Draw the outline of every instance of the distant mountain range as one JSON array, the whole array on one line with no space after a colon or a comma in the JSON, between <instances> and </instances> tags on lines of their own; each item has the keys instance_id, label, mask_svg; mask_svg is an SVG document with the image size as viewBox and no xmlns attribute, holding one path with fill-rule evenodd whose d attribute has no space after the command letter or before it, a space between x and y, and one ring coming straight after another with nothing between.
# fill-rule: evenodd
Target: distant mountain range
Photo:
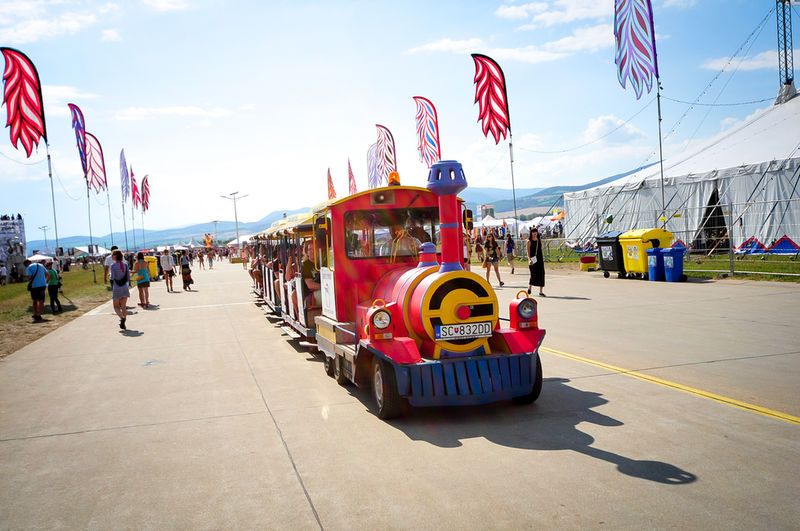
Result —
<instances>
[{"instance_id":1,"label":"distant mountain range","mask_svg":"<svg viewBox=\"0 0 800 531\"><path fill-rule=\"evenodd\" d=\"M203 234L215 233L217 239L224 242L236 238L236 227L234 221L219 221L217 224L210 222L177 228L160 230L145 230L144 242L142 242L142 230L135 230L136 246L132 231L128 231L128 248L142 248L144 243L148 248L158 245L171 245L179 242L186 243L193 239L197 243L201 242ZM517 212L535 207L544 208L563 205L563 193L595 187L623 177L641 169L636 169L583 185L573 186L558 186L547 188L524 188L516 189ZM475 187L466 189L459 195L477 215L479 205L488 204L494 205L496 215L513 215L514 208L512 190L507 189L486 187L482 188ZM287 211L276 211L255 222L239 222L239 235L246 235L264 230L281 217L307 211L310 207ZM72 236L59 239L59 245L66 249L78 246L86 246L89 241L89 236ZM111 234L93 237L94 243L103 247L110 248L112 244ZM44 240L32 240L27 242L27 253L44 248ZM113 232L113 243L124 248L125 244L124 232ZM55 242L48 238L48 244L52 246Z\"/></svg>"}]
</instances>

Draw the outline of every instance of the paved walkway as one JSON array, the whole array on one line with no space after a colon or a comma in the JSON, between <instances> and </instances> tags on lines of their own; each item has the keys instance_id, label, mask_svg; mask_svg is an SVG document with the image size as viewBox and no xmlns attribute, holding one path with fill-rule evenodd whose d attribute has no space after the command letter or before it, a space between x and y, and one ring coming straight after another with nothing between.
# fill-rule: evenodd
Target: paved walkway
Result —
<instances>
[{"instance_id":1,"label":"paved walkway","mask_svg":"<svg viewBox=\"0 0 800 531\"><path fill-rule=\"evenodd\" d=\"M162 281L152 284L151 299L158 309L134 311L123 334L108 303L0 361L0 528L365 529L583 528L590 527L798 528L800 517L796 499L800 458L800 425L748 411L563 355L578 356L796 416L800 414L800 338L796 319L800 288L796 285L734 281L672 284L604 279L595 273L548 273L547 298L540 300L541 325L549 330L542 355L545 379L541 400L531 407L514 407L506 403L483 407L418 410L397 421L382 422L373 415L367 391L340 387L324 374L321 362L289 342L252 302L249 278L240 266L222 263L212 271L194 271L196 292L167 294ZM502 316L509 300L526 284L525 275L508 276L500 295Z\"/></svg>"}]
</instances>

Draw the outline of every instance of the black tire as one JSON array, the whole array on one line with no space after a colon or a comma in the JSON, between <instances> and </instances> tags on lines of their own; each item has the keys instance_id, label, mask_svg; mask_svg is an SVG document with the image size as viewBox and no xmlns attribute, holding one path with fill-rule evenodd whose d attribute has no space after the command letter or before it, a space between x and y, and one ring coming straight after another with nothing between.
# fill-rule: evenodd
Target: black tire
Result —
<instances>
[{"instance_id":1,"label":"black tire","mask_svg":"<svg viewBox=\"0 0 800 531\"><path fill-rule=\"evenodd\" d=\"M682 274L679 279L680 282L686 282L688 279L687 275L683 274Z\"/></svg>"},{"instance_id":2,"label":"black tire","mask_svg":"<svg viewBox=\"0 0 800 531\"><path fill-rule=\"evenodd\" d=\"M610 274L608 271L603 271L603 274L604 278L609 278Z\"/></svg>"},{"instance_id":3,"label":"black tire","mask_svg":"<svg viewBox=\"0 0 800 531\"><path fill-rule=\"evenodd\" d=\"M396 379L394 371L390 365L379 358L375 357L372 363L372 394L375 401L377 416L382 419L388 419L396 417L402 413L403 407L403 403L401 398L398 393Z\"/></svg>"},{"instance_id":4,"label":"black tire","mask_svg":"<svg viewBox=\"0 0 800 531\"><path fill-rule=\"evenodd\" d=\"M334 363L333 358L325 354L323 362L325 371L328 376L333 377L334 375Z\"/></svg>"},{"instance_id":5,"label":"black tire","mask_svg":"<svg viewBox=\"0 0 800 531\"><path fill-rule=\"evenodd\" d=\"M621 279L622 279L626 278L626 274L621 272L618 273L618 278Z\"/></svg>"},{"instance_id":6,"label":"black tire","mask_svg":"<svg viewBox=\"0 0 800 531\"><path fill-rule=\"evenodd\" d=\"M516 404L524 405L533 403L537 400L541 392L543 379L542 374L542 368L540 359L537 352L536 359L537 364L534 385L531 393L513 398L512 401Z\"/></svg>"},{"instance_id":7,"label":"black tire","mask_svg":"<svg viewBox=\"0 0 800 531\"><path fill-rule=\"evenodd\" d=\"M645 280L649 280L649 273L646 273L642 274L642 279Z\"/></svg>"},{"instance_id":8,"label":"black tire","mask_svg":"<svg viewBox=\"0 0 800 531\"><path fill-rule=\"evenodd\" d=\"M349 381L346 376L342 366L344 361L342 356L336 355L334 363L333 372L333 376L337 383L343 386L348 385Z\"/></svg>"}]
</instances>

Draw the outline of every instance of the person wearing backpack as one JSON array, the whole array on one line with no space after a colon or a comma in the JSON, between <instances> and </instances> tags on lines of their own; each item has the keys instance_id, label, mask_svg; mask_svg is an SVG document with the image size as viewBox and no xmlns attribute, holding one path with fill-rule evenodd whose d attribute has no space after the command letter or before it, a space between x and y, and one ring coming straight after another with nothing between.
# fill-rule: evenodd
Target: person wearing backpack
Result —
<instances>
[{"instance_id":1,"label":"person wearing backpack","mask_svg":"<svg viewBox=\"0 0 800 531\"><path fill-rule=\"evenodd\" d=\"M126 308L127 301L130 296L129 286L130 278L130 270L127 264L124 262L121 250L115 250L112 255L114 261L109 268L109 273L112 284L112 296L114 311L120 319L119 325L120 329L125 330L126 328L127 306Z\"/></svg>"},{"instance_id":2,"label":"person wearing backpack","mask_svg":"<svg viewBox=\"0 0 800 531\"><path fill-rule=\"evenodd\" d=\"M46 267L38 263L32 263L29 259L23 262L27 269L28 285L28 289L30 292L32 301L33 317L33 322L43 322L42 314L44 309L45 294L47 285Z\"/></svg>"}]
</instances>

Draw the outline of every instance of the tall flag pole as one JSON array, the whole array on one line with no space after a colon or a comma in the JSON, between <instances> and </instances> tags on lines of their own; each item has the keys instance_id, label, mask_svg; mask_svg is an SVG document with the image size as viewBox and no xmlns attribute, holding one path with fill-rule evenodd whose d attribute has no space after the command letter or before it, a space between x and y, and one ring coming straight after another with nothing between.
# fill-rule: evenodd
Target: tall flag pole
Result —
<instances>
[{"instance_id":1,"label":"tall flag pole","mask_svg":"<svg viewBox=\"0 0 800 531\"><path fill-rule=\"evenodd\" d=\"M428 167L441 159L441 154L439 138L438 117L435 107L429 100L423 97L415 96L413 98L417 107L415 119L416 121L416 129L420 159Z\"/></svg>"},{"instance_id":2,"label":"tall flag pole","mask_svg":"<svg viewBox=\"0 0 800 531\"><path fill-rule=\"evenodd\" d=\"M357 188L355 178L351 166L349 158L348 159L348 164L349 186L349 194L352 195L357 193Z\"/></svg>"},{"instance_id":3,"label":"tall flag pole","mask_svg":"<svg viewBox=\"0 0 800 531\"><path fill-rule=\"evenodd\" d=\"M377 143L370 145L367 153L368 171L368 187L371 189L377 188L380 184L381 178L377 168L378 166L378 157L377 152L378 148Z\"/></svg>"},{"instance_id":4,"label":"tall flag pole","mask_svg":"<svg viewBox=\"0 0 800 531\"><path fill-rule=\"evenodd\" d=\"M335 199L336 195L332 180L331 174L330 172L330 168L328 168L327 177L328 195L328 200Z\"/></svg>"},{"instance_id":5,"label":"tall flag pole","mask_svg":"<svg viewBox=\"0 0 800 531\"><path fill-rule=\"evenodd\" d=\"M87 131L85 134L86 138L88 167L90 176L90 183L97 193L104 189L107 195L107 202L109 221L109 226L111 237L111 244L114 245L113 236L113 227L112 223L110 199L105 168L104 157L102 147L96 137Z\"/></svg>"},{"instance_id":6,"label":"tall flag pole","mask_svg":"<svg viewBox=\"0 0 800 531\"><path fill-rule=\"evenodd\" d=\"M39 138L43 139L45 144L48 164L48 172L50 180L56 244L56 251L60 248L54 194L51 159L49 151L40 79L36 67L25 54L15 49L6 47L0 47L0 51L5 59L6 66L3 74L4 94L3 102L6 106L7 114L7 121L6 126L10 128L10 139L15 148L19 150L18 143L21 142L29 159L33 149L33 144L39 145Z\"/></svg>"},{"instance_id":7,"label":"tall flag pole","mask_svg":"<svg viewBox=\"0 0 800 531\"><path fill-rule=\"evenodd\" d=\"M486 138L490 132L498 145L501 135L505 138L508 133L511 171L512 189L515 219L518 220L513 165L513 137L510 126L510 119L505 77L501 68L494 60L485 55L479 54L472 54L476 70L474 81L476 88L476 94L474 102L479 103L479 119L482 123L482 130Z\"/></svg>"},{"instance_id":8,"label":"tall flag pole","mask_svg":"<svg viewBox=\"0 0 800 531\"><path fill-rule=\"evenodd\" d=\"M75 132L77 145L86 184L87 196L87 209L90 241L89 244L88 254L90 259L94 250L91 217L91 202L90 191L89 170L87 158L87 154L85 122L82 112L78 106L70 103L68 106L72 115L72 126ZM97 283L94 262L92 261L93 281Z\"/></svg>"},{"instance_id":9,"label":"tall flag pole","mask_svg":"<svg viewBox=\"0 0 800 531\"><path fill-rule=\"evenodd\" d=\"M666 226L666 211L664 186L660 91L661 87L658 69L652 6L650 0L615 0L615 8L614 31L616 47L615 52L618 79L624 90L629 79L638 100L646 86L648 94L652 88L652 77L656 79L659 140L659 151L661 178L662 219Z\"/></svg>"},{"instance_id":10,"label":"tall flag pole","mask_svg":"<svg viewBox=\"0 0 800 531\"><path fill-rule=\"evenodd\" d=\"M144 224L144 215L145 211L149 210L149 203L150 191L149 186L148 175L145 175L141 183L141 205L142 229L143 235L142 233L143 248L147 248L146 243Z\"/></svg>"},{"instance_id":11,"label":"tall flag pole","mask_svg":"<svg viewBox=\"0 0 800 531\"><path fill-rule=\"evenodd\" d=\"M132 232L134 244L134 252L137 246L136 243L135 225L134 216L134 211L137 206L139 202L139 194L132 166L130 168L131 196L132 202L131 214L132 218Z\"/></svg>"},{"instance_id":12,"label":"tall flag pole","mask_svg":"<svg viewBox=\"0 0 800 531\"><path fill-rule=\"evenodd\" d=\"M129 249L125 213L125 202L129 194L129 179L127 165L124 153L124 149L122 149L120 155L120 170L121 184L122 206L122 215L124 227L126 253Z\"/></svg>"},{"instance_id":13,"label":"tall flag pole","mask_svg":"<svg viewBox=\"0 0 800 531\"><path fill-rule=\"evenodd\" d=\"M376 123L377 133L377 170L381 179L388 182L390 173L398 171L395 155L395 145L393 137L388 128Z\"/></svg>"}]
</instances>

